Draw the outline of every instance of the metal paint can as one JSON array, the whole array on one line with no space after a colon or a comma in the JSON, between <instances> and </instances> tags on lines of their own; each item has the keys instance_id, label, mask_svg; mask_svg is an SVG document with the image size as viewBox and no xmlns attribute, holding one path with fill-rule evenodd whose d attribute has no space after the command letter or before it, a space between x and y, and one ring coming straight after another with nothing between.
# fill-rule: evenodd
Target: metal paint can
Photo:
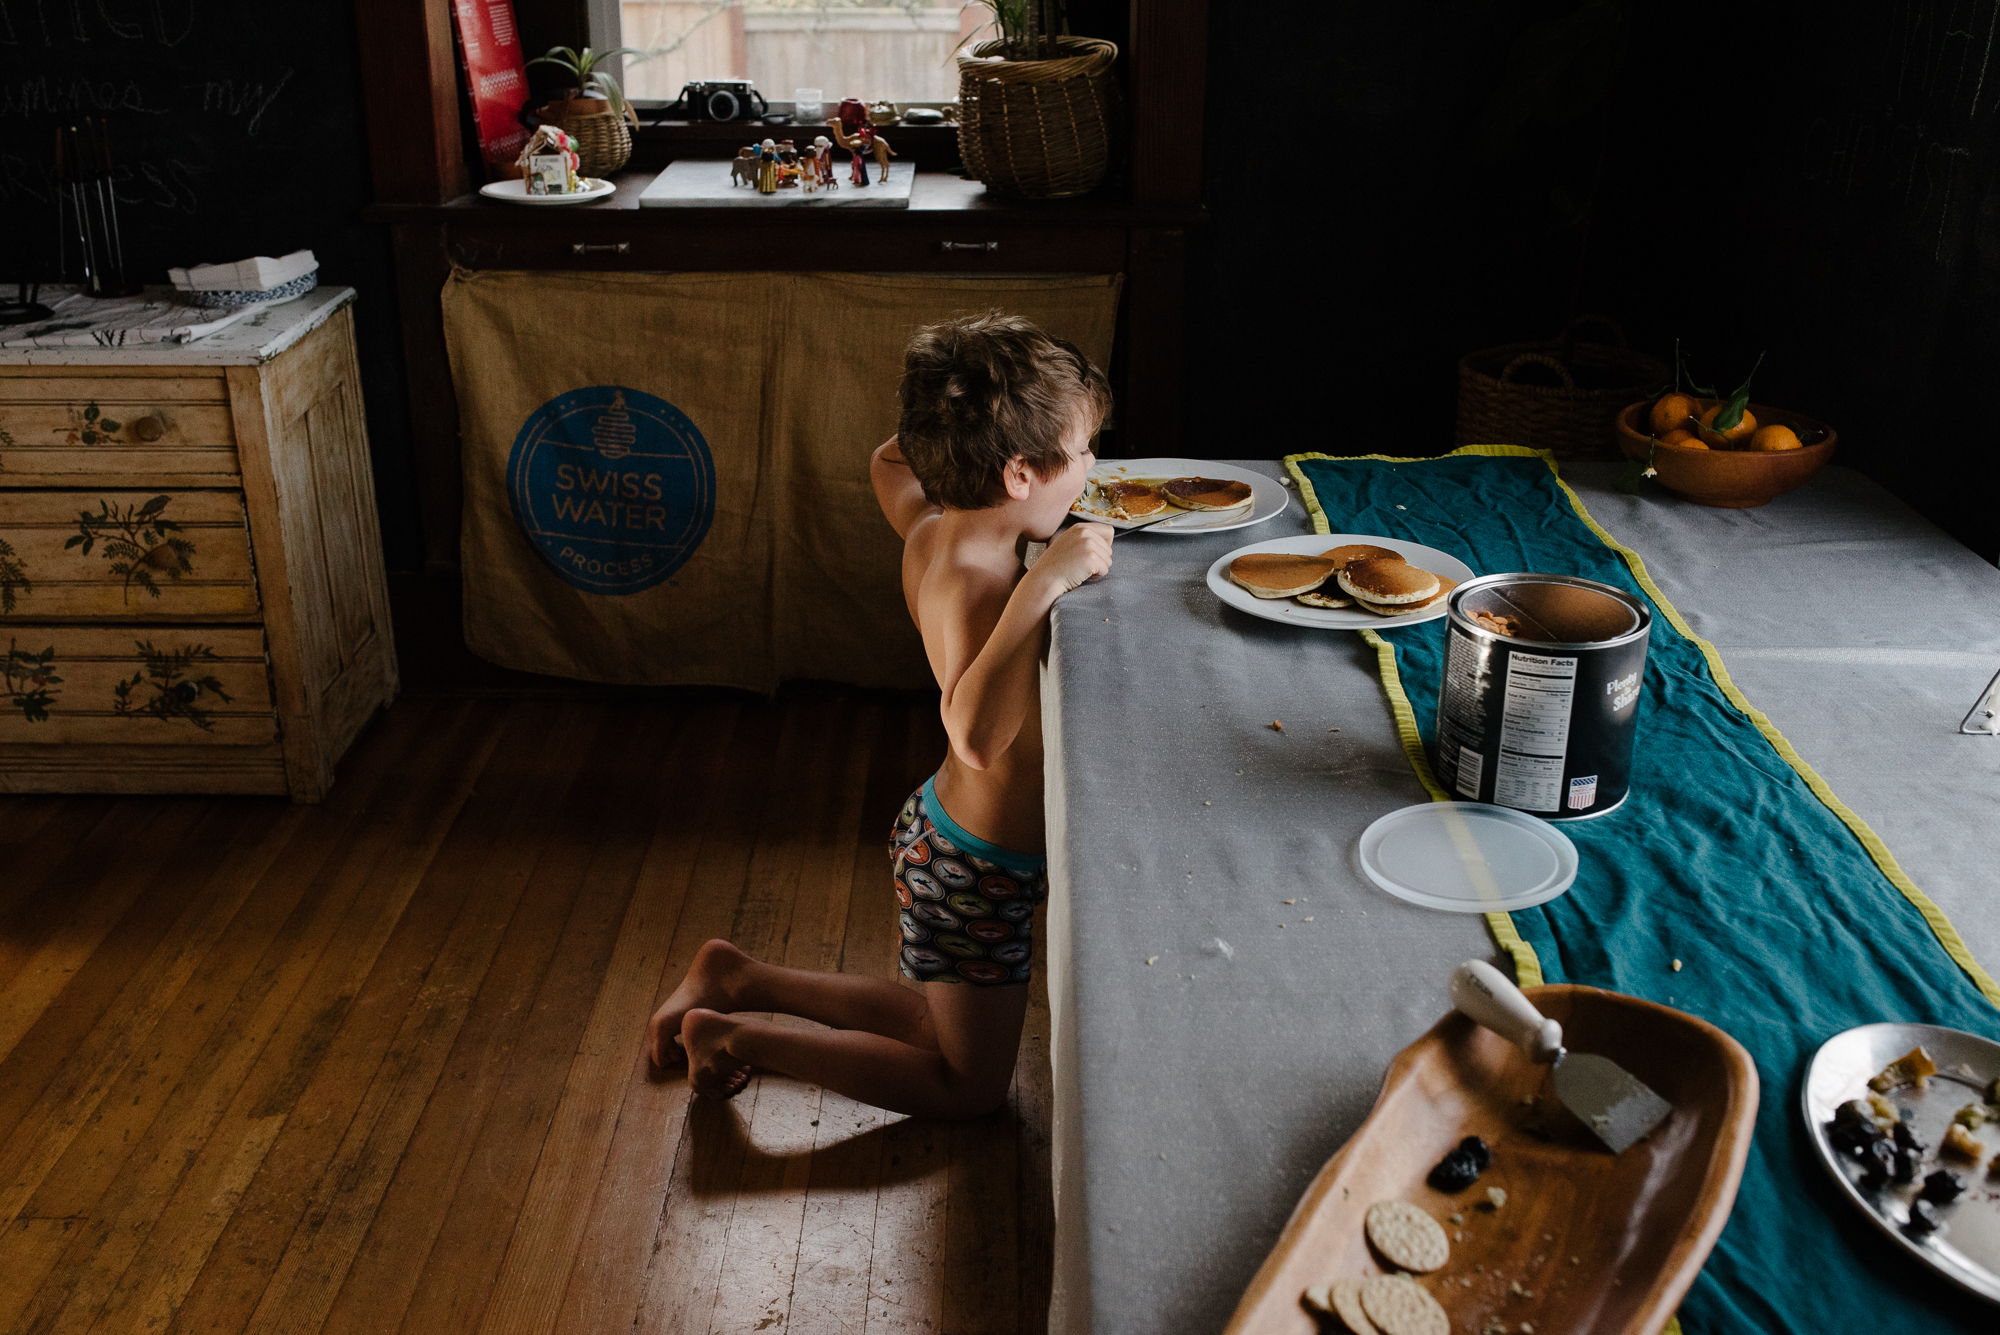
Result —
<instances>
[{"instance_id":1,"label":"metal paint can","mask_svg":"<svg viewBox=\"0 0 2000 1335\"><path fill-rule=\"evenodd\" d=\"M1448 623L1433 760L1439 783L1465 799L1508 807L1551 820L1583 819L1607 813L1622 804L1628 794L1639 701L1652 616L1645 602L1616 587L1570 575L1510 573L1483 576L1459 585L1447 599Z\"/></svg>"}]
</instances>

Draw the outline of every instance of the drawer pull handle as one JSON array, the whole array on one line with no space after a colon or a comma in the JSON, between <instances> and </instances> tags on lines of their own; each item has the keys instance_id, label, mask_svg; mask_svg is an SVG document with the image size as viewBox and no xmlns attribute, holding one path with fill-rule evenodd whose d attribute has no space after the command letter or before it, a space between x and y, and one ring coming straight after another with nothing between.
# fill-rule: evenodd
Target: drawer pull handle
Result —
<instances>
[{"instance_id":1,"label":"drawer pull handle","mask_svg":"<svg viewBox=\"0 0 2000 1335\"><path fill-rule=\"evenodd\" d=\"M959 251L982 252L997 252L1000 243L996 241L970 242L947 241L940 242L941 251L948 253Z\"/></svg>"},{"instance_id":2,"label":"drawer pull handle","mask_svg":"<svg viewBox=\"0 0 2000 1335\"><path fill-rule=\"evenodd\" d=\"M578 256L593 254L628 254L630 250L630 242L604 243L595 244L578 242L572 244L572 254Z\"/></svg>"},{"instance_id":3,"label":"drawer pull handle","mask_svg":"<svg viewBox=\"0 0 2000 1335\"><path fill-rule=\"evenodd\" d=\"M148 414L135 420L131 426L132 434L142 441L149 442L159 441L166 433L167 425L158 414Z\"/></svg>"}]
</instances>

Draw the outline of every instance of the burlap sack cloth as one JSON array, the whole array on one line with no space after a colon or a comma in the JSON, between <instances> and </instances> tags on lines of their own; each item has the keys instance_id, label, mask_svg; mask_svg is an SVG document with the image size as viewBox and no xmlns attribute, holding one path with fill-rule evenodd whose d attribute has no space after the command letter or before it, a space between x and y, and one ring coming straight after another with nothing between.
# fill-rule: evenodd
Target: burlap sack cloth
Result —
<instances>
[{"instance_id":1,"label":"burlap sack cloth","mask_svg":"<svg viewBox=\"0 0 2000 1335\"><path fill-rule=\"evenodd\" d=\"M465 505L461 545L467 644L483 657L511 668L608 683L726 685L770 692L784 679L820 678L870 687L920 688L935 685L900 591L901 544L880 513L868 479L867 456L895 430L903 346L918 326L995 307L1029 318L1108 368L1120 278L1116 275L1063 278L973 279L822 274L584 274L456 271L443 291L444 321L462 423Z\"/></svg>"}]
</instances>

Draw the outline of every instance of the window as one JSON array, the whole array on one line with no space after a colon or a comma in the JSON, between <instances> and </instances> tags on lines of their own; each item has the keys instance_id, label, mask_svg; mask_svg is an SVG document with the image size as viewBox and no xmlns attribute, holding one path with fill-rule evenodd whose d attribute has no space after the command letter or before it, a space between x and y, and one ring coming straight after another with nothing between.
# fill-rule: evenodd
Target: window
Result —
<instances>
[{"instance_id":1,"label":"window","mask_svg":"<svg viewBox=\"0 0 2000 1335\"><path fill-rule=\"evenodd\" d=\"M871 102L942 102L956 99L958 79L954 56L961 43L991 17L982 6L925 0L595 0L596 44L602 49L623 45L655 54L624 58L624 86L629 96L640 101L673 101L687 82L708 79L747 79L772 103L789 103L798 87L818 87L829 106L851 96Z\"/></svg>"}]
</instances>

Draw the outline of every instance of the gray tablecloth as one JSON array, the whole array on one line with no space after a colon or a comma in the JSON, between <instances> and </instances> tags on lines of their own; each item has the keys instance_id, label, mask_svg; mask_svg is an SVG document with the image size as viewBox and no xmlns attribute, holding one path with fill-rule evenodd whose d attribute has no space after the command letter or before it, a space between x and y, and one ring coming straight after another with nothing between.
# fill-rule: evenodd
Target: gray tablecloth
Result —
<instances>
[{"instance_id":1,"label":"gray tablecloth","mask_svg":"<svg viewBox=\"0 0 2000 1335\"><path fill-rule=\"evenodd\" d=\"M1481 918L1419 910L1372 887L1353 858L1359 832L1384 812L1426 800L1395 735L1370 648L1355 633L1298 631L1222 606L1203 583L1207 565L1237 545L1312 531L1295 494L1291 512L1254 528L1198 539L1139 534L1117 544L1112 575L1058 602L1045 687L1052 890L1048 947L1055 1030L1057 1246L1055 1332L1200 1332L1221 1328L1311 1177L1364 1120L1389 1060L1448 1010L1444 979L1466 957L1497 958ZM1582 465L1564 471L1600 524L1643 556L1662 591L1718 649L1736 681L1953 919L1982 963L2000 965L1994 832L2000 829L2000 738L1960 736L1958 724L2000 663L2000 574L1860 475L1838 467L1764 508L1734 512L1610 490L1617 465Z\"/></svg>"}]
</instances>

